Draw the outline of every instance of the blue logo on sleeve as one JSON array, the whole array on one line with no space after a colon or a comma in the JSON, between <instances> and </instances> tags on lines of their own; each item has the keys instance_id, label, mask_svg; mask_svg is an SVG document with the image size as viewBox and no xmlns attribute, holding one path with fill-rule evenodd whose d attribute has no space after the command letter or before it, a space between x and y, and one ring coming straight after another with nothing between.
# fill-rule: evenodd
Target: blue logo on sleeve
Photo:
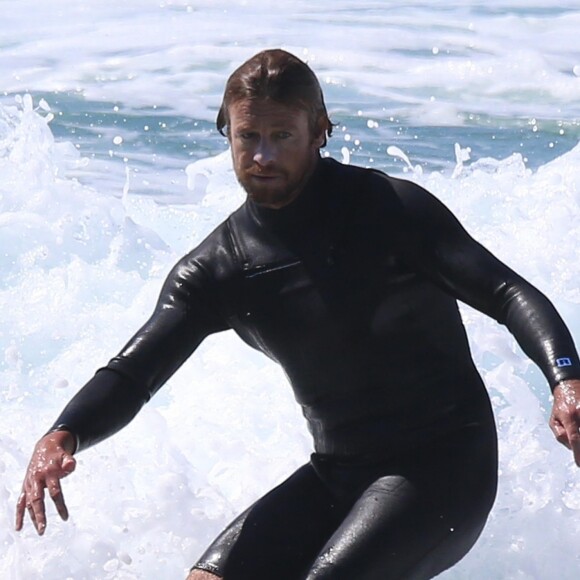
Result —
<instances>
[{"instance_id":1,"label":"blue logo on sleeve","mask_svg":"<svg viewBox=\"0 0 580 580\"><path fill-rule=\"evenodd\" d=\"M562 358L560 358L556 359L556 364L559 368L564 367L572 366L572 362L570 358L566 357Z\"/></svg>"}]
</instances>

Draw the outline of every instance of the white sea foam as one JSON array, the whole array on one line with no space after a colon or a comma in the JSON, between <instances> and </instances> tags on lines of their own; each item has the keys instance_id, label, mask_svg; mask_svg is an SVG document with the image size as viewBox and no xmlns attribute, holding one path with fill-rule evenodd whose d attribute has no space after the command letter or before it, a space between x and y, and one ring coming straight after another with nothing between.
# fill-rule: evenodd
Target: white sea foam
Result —
<instances>
[{"instance_id":1,"label":"white sea foam","mask_svg":"<svg viewBox=\"0 0 580 580\"><path fill-rule=\"evenodd\" d=\"M3 36L1 40L0 69L5 92L39 91L79 91L89 99L145 106L169 104L179 111L212 121L225 76L245 58L265 47L284 46L310 61L327 84L355 87L358 95L372 95L386 107L400 102L406 115L433 96L442 107L460 104L471 112L487 111L499 105L506 116L527 111L531 114L552 117L559 112L577 117L580 105L580 86L576 72L578 65L577 36L580 20L577 1L559 2L557 8L546 9L546 2L523 3L500 1L481 3L455 3L454 7L377 1L327 0L317 3L295 0L286 3L243 0L237 2L129 0L121 4L112 0L74 5L60 0L42 4L31 0L3 6Z\"/></svg>"},{"instance_id":2,"label":"white sea foam","mask_svg":"<svg viewBox=\"0 0 580 580\"><path fill-rule=\"evenodd\" d=\"M44 116L25 102L21 108L2 112L5 123L0 171L4 278L0 294L3 316L1 349L5 355L1 375L6 426L0 438L3 477L0 534L5 550L0 570L5 578L152 578L179 576L232 515L307 458L310 443L281 372L227 334L211 338L123 433L80 456L78 470L65 485L73 520L63 525L49 508L50 525L44 539L36 540L30 526L20 536L11 531L11 512L32 443L81 383L115 351L150 311L165 272L186 246L196 244L240 199L227 154L196 163L187 169L196 197L192 205L164 207L158 214L151 199L117 200L76 183L61 167L81 162L74 150L53 141ZM529 367L507 333L471 310L464 309L476 361L481 365L496 407L502 455L500 495L481 543L449 577L549 578L556 564L560 577L571 579L578 564L574 551L579 533L580 490L568 454L554 443L546 425L545 403L523 381ZM449 204L472 231L499 255L543 287L567 315L573 332L580 335L579 298L574 272L580 271L578 246L580 146L532 173L519 156L470 164L465 158L455 176L409 174ZM182 231L185 239L168 240L170 230ZM542 531L549 525L554 539L548 546ZM532 375L526 378L544 390L543 379Z\"/></svg>"},{"instance_id":3,"label":"white sea foam","mask_svg":"<svg viewBox=\"0 0 580 580\"><path fill-rule=\"evenodd\" d=\"M72 395L124 342L151 312L164 276L177 258L204 238L243 198L233 176L228 152L185 166L189 190L171 205L133 194L136 170L128 163L113 187L98 161L88 159L67 140L55 141L50 128L50 95L44 105L27 97L0 109L0 397L3 419L0 441L0 577L12 580L180 578L226 521L308 458L311 443L282 372L227 332L207 340L131 425L113 438L78 456L78 470L64 484L72 520L62 523L51 506L46 536L38 540L29 524L20 535L12 531L14 506L32 445ZM351 102L365 102L365 114L383 128L384 117L401 111L415 123L462 125L468 112L561 119L555 131L577 129L580 112L577 39L578 17L576 2L559 3L560 15L545 12L545 1L458 3L446 10L381 2L260 2L157 2L39 3L26 0L4 7L0 67L6 92L78 91L88 99L170 107L198 118L213 118L226 74L247 56L264 46L283 45L312 61L336 107L353 113ZM492 396L500 435L501 468L499 497L481 541L459 566L441 577L452 579L575 580L580 566L577 548L580 535L580 484L568 451L555 443L546 423L549 411L548 388L504 329L469 308L462 309L474 354ZM519 153L474 160L464 153L477 145L467 140L443 155L457 159L455 170L441 173L422 168L409 150L390 149L402 161L402 174L424 185L453 209L471 233L550 296L578 339L580 332L578 276L580 269L580 145L533 171ZM376 166L387 160L387 146L400 146L394 137L383 144ZM531 11L526 18L517 17L518 9Z\"/></svg>"}]
</instances>

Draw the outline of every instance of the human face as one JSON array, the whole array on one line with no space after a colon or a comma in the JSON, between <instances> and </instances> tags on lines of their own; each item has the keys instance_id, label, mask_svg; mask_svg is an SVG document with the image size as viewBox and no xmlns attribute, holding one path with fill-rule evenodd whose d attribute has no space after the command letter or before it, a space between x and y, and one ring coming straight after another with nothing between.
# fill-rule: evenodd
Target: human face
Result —
<instances>
[{"instance_id":1,"label":"human face","mask_svg":"<svg viewBox=\"0 0 580 580\"><path fill-rule=\"evenodd\" d=\"M314 170L319 155L318 151L323 143L324 134L314 137L311 129L307 111L268 100L256 100L244 99L233 103L229 107L229 129L228 134L236 177L251 199L258 204L270 208L278 209L292 202L301 192Z\"/></svg>"}]
</instances>

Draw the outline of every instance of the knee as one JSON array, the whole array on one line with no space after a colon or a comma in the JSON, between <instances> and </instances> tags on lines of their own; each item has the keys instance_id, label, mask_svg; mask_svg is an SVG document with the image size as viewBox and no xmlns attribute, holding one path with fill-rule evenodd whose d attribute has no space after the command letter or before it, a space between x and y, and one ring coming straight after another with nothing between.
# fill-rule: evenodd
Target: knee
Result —
<instances>
[{"instance_id":1,"label":"knee","mask_svg":"<svg viewBox=\"0 0 580 580\"><path fill-rule=\"evenodd\" d=\"M189 573L186 580L219 580L221 577L209 572L203 570L195 569Z\"/></svg>"}]
</instances>

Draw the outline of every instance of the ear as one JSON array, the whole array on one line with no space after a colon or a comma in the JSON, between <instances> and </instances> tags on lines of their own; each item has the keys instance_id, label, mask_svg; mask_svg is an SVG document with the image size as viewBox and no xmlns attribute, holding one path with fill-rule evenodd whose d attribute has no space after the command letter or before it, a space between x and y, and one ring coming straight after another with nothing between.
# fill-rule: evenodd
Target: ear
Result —
<instances>
[{"instance_id":1,"label":"ear","mask_svg":"<svg viewBox=\"0 0 580 580\"><path fill-rule=\"evenodd\" d=\"M325 119L321 117L317 122L313 135L312 144L318 148L323 147L326 143L326 126Z\"/></svg>"}]
</instances>

